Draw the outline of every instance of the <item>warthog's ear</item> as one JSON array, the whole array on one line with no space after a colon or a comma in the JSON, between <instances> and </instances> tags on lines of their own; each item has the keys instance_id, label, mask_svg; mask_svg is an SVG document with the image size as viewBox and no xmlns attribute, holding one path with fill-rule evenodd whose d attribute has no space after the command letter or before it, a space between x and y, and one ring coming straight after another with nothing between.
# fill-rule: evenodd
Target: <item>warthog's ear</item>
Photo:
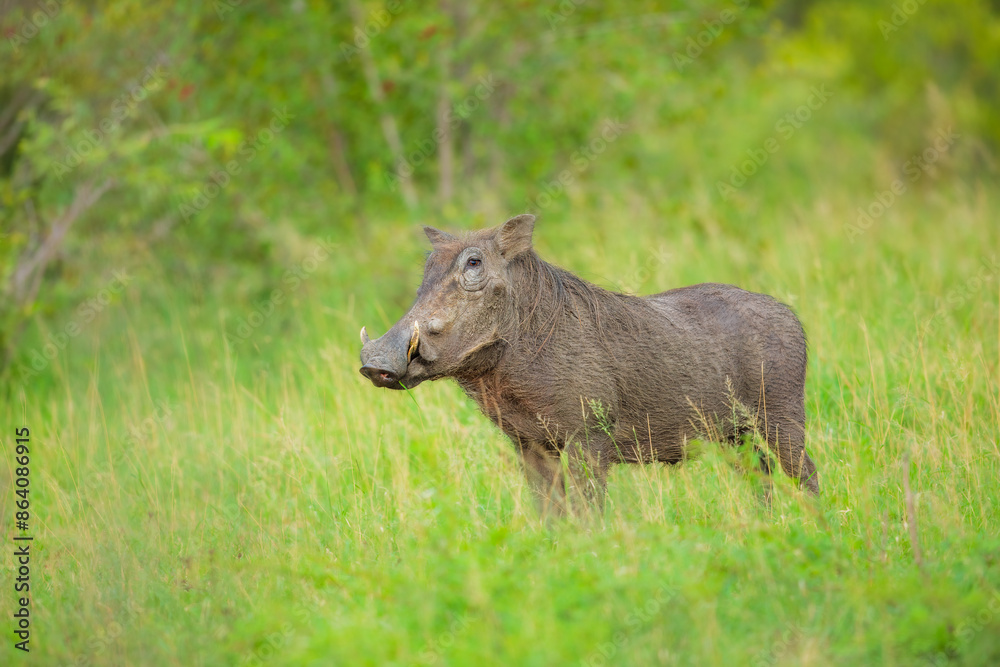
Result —
<instances>
[{"instance_id":1,"label":"warthog's ear","mask_svg":"<svg viewBox=\"0 0 1000 667\"><path fill-rule=\"evenodd\" d=\"M423 230L433 246L435 247L444 242L456 240L457 237L429 226L425 226Z\"/></svg>"},{"instance_id":2,"label":"warthog's ear","mask_svg":"<svg viewBox=\"0 0 1000 667\"><path fill-rule=\"evenodd\" d=\"M502 255L509 260L531 249L532 245L532 238L535 216L528 214L522 214L510 219L501 225L496 236L496 242Z\"/></svg>"}]
</instances>

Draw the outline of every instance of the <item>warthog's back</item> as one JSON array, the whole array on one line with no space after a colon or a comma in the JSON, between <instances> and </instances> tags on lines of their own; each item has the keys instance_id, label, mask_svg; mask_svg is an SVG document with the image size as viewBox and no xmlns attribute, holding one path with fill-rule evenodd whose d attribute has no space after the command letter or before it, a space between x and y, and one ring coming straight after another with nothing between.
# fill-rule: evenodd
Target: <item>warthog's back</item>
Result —
<instances>
[{"instance_id":1,"label":"warthog's back","mask_svg":"<svg viewBox=\"0 0 1000 667\"><path fill-rule=\"evenodd\" d=\"M709 283L667 291L647 298L689 345L723 357L731 357L743 373L753 373L760 377L761 361L765 363L765 376L768 370L766 363L780 360L799 363L804 374L806 359L806 342L801 323L787 306L767 295L747 291L730 285Z\"/></svg>"}]
</instances>

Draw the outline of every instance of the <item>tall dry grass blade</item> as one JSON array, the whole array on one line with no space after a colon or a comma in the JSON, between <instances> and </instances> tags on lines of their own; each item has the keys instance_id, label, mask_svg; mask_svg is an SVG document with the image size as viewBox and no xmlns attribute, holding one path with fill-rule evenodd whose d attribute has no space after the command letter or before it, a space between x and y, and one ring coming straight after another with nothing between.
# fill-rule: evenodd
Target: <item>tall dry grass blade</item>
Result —
<instances>
[{"instance_id":1,"label":"tall dry grass blade","mask_svg":"<svg viewBox=\"0 0 1000 667\"><path fill-rule=\"evenodd\" d=\"M909 477L910 456L908 451L904 456L903 467L903 480L909 537L914 556L915 561L919 569L923 572L924 567L922 555L919 544L919 540L915 499L910 486Z\"/></svg>"}]
</instances>

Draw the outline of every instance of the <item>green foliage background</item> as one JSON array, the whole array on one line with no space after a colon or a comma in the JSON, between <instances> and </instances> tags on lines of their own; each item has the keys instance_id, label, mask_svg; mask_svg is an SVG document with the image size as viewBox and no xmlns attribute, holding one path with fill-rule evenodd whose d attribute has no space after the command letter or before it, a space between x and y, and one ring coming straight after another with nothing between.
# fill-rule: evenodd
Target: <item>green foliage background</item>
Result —
<instances>
[{"instance_id":1,"label":"green foliage background","mask_svg":"<svg viewBox=\"0 0 1000 667\"><path fill-rule=\"evenodd\" d=\"M438 2L16 2L0 0L0 437L7 467L0 479L4 535L13 535L13 429L27 424L33 436L33 650L21 656L4 630L3 656L40 664L992 664L1000 661L1000 356L997 163L1000 146L1000 5L990 1L742 0L614 3ZM528 209L539 214L535 243L543 256L605 287L644 294L709 280L773 294L796 308L810 337L808 447L822 474L823 495L817 505L781 485L772 516L758 512L749 483L733 474L721 449L675 469L617 470L604 519L540 525L508 444L452 385L434 382L404 397L376 391L357 374L357 329L385 330L411 302L425 251L420 224L456 230L491 226ZM15 601L5 582L0 607L6 620ZM624 127L614 139L598 141L610 121ZM934 143L948 131L958 137L942 151Z\"/></svg>"}]
</instances>

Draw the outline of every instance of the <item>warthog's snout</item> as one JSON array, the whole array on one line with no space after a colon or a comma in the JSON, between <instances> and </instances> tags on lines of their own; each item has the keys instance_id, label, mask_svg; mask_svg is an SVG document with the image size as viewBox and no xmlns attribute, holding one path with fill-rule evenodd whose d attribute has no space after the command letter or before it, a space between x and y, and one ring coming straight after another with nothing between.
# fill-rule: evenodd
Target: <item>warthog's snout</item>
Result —
<instances>
[{"instance_id":1,"label":"warthog's snout","mask_svg":"<svg viewBox=\"0 0 1000 667\"><path fill-rule=\"evenodd\" d=\"M377 365L367 364L360 369L361 373L369 378L376 386L388 388L394 387L398 384L399 378L398 374L391 370L381 368Z\"/></svg>"},{"instance_id":2,"label":"warthog's snout","mask_svg":"<svg viewBox=\"0 0 1000 667\"><path fill-rule=\"evenodd\" d=\"M367 377L375 386L392 389L406 389L412 384L405 381L410 363L417 354L419 342L419 326L414 320L412 329L399 323L383 336L374 340L370 339L365 328L361 329L361 339L363 344L361 359L363 365L360 369L360 373ZM414 377L413 386L420 381Z\"/></svg>"}]
</instances>

